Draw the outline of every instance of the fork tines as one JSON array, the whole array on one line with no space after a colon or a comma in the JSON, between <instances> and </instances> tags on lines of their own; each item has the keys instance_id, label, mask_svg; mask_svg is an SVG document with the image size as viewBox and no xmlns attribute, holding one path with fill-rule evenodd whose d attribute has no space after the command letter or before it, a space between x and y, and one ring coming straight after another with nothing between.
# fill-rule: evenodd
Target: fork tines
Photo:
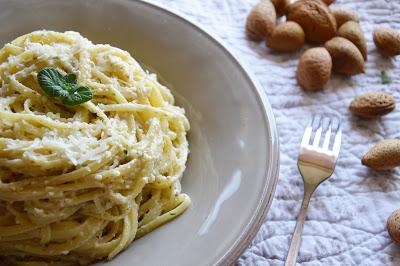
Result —
<instances>
[{"instance_id":1,"label":"fork tines","mask_svg":"<svg viewBox=\"0 0 400 266\"><path fill-rule=\"evenodd\" d=\"M305 148L324 153L328 153L337 157L339 153L341 141L341 133L340 122L339 118L333 117L326 117L319 115L315 115L312 120L310 124L306 129L301 143L301 149ZM321 138L323 135L323 140L321 144Z\"/></svg>"}]
</instances>

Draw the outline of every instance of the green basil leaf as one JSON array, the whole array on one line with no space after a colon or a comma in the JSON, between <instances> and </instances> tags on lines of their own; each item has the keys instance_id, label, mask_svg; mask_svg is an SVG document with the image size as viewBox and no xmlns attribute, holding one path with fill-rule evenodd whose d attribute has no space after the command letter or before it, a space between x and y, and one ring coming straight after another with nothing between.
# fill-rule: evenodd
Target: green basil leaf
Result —
<instances>
[{"instance_id":1,"label":"green basil leaf","mask_svg":"<svg viewBox=\"0 0 400 266\"><path fill-rule=\"evenodd\" d=\"M64 76L56 69L51 67L46 67L38 72L38 79L39 83L42 88L49 96L54 97L61 97L63 104L67 105L72 106L78 105L87 101L91 100L93 96L91 90L87 87L82 86L80 87L77 86L77 76L71 73Z\"/></svg>"},{"instance_id":2,"label":"green basil leaf","mask_svg":"<svg viewBox=\"0 0 400 266\"><path fill-rule=\"evenodd\" d=\"M67 85L69 94L72 94L76 92L78 88L79 87L75 84L69 83Z\"/></svg>"},{"instance_id":3,"label":"green basil leaf","mask_svg":"<svg viewBox=\"0 0 400 266\"><path fill-rule=\"evenodd\" d=\"M63 75L56 70L55 68L47 67L45 68L44 68L38 72L38 81L43 90L50 96L53 97L65 97L69 94L68 93Z\"/></svg>"},{"instance_id":4,"label":"green basil leaf","mask_svg":"<svg viewBox=\"0 0 400 266\"><path fill-rule=\"evenodd\" d=\"M64 76L64 79L66 83L74 84L74 86L77 82L77 76L75 74L71 73L72 74L66 74L68 75Z\"/></svg>"},{"instance_id":5,"label":"green basil leaf","mask_svg":"<svg viewBox=\"0 0 400 266\"><path fill-rule=\"evenodd\" d=\"M386 72L387 71L382 70L381 72L381 76L382 84L388 84L392 83L392 79L391 78Z\"/></svg>"},{"instance_id":6,"label":"green basil leaf","mask_svg":"<svg viewBox=\"0 0 400 266\"><path fill-rule=\"evenodd\" d=\"M81 104L90 100L91 100L93 96L91 90L87 87L86 87L83 86L79 87L73 92L69 94L67 95L69 96L64 97L62 101L65 105L73 106Z\"/></svg>"}]
</instances>

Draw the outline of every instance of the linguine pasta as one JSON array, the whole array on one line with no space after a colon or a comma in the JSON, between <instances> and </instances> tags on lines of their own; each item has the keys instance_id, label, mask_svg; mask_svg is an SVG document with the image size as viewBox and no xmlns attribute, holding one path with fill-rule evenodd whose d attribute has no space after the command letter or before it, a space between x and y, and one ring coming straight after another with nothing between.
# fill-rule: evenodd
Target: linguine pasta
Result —
<instances>
[{"instance_id":1,"label":"linguine pasta","mask_svg":"<svg viewBox=\"0 0 400 266\"><path fill-rule=\"evenodd\" d=\"M36 31L18 38L0 49L0 82L1 86L0 109L0 256L11 265L25 263L52 263L48 265L84 265L100 259L111 259L128 246L131 242L184 212L190 204L190 198L181 192L180 182L188 154L188 143L186 137L189 126L184 110L174 105L174 99L170 91L158 82L155 75L145 72L128 52L106 45L95 45L76 32ZM38 84L37 73L45 67L54 67L62 74L75 73L78 84L90 87L93 99L77 106L65 106L58 99L47 96Z\"/></svg>"}]
</instances>

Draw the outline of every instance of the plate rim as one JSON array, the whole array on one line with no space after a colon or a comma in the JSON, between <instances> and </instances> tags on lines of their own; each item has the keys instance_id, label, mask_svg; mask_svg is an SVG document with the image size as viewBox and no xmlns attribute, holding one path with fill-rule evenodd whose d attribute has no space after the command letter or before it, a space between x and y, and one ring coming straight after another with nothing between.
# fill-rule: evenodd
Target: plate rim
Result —
<instances>
[{"instance_id":1,"label":"plate rim","mask_svg":"<svg viewBox=\"0 0 400 266\"><path fill-rule=\"evenodd\" d=\"M137 2L157 9L162 12L172 16L176 18L200 32L222 49L225 54L229 56L253 86L252 87L254 93L261 108L265 123L264 124L269 134L270 148L267 152L267 157L266 166L271 166L265 168L265 178L270 177L269 181L263 188L262 195L255 212L236 241L232 245L213 265L229 265L234 263L246 249L254 238L263 223L272 203L276 188L279 176L280 162L280 151L279 138L273 111L263 87L256 78L245 63L239 60L239 57L231 50L226 47L228 47L222 39L209 30L206 29L190 18L176 10L167 7L159 3L149 2L145 0L139 0ZM131 2L136 0L127 0Z\"/></svg>"},{"instance_id":2,"label":"plate rim","mask_svg":"<svg viewBox=\"0 0 400 266\"><path fill-rule=\"evenodd\" d=\"M223 53L231 59L251 85L251 89L255 95L257 103L259 107L264 121L263 125L266 130L266 139L270 142L269 149L266 150L267 156L264 169L264 179L267 180L264 185L261 196L253 213L236 240L225 250L221 254L212 264L217 266L222 265L231 265L236 261L249 245L259 230L271 206L276 189L279 175L280 161L280 157L279 138L273 111L263 87L256 78L248 66L228 47L223 40L212 31L199 24L189 17L176 10L167 7L159 3L149 2L152 0L123 0L127 2L134 2L156 9L165 14L176 18L183 23L191 27L196 31L201 33L213 43L219 47Z\"/></svg>"}]
</instances>

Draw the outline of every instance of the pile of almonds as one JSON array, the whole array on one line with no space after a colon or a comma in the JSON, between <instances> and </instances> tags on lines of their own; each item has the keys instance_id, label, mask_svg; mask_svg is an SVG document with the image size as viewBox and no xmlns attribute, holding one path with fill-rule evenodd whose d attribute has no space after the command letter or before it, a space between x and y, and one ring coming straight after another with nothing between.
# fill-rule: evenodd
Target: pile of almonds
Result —
<instances>
[{"instance_id":1,"label":"pile of almonds","mask_svg":"<svg viewBox=\"0 0 400 266\"><path fill-rule=\"evenodd\" d=\"M247 36L254 41L260 41L266 38L266 45L271 49L278 52L292 52L300 50L307 41L312 45L322 47L308 49L300 58L296 75L298 83L307 91L319 91L329 81L332 72L347 75L355 75L364 73L364 66L367 59L367 46L364 34L359 23L360 19L357 13L352 10L328 7L335 0L298 0L293 3L289 0L262 0L252 9L247 18L246 28ZM374 31L373 38L377 48L384 56L395 56L400 54L400 32L389 28L379 28ZM287 21L277 25L277 18L286 15Z\"/></svg>"},{"instance_id":2,"label":"pile of almonds","mask_svg":"<svg viewBox=\"0 0 400 266\"><path fill-rule=\"evenodd\" d=\"M298 0L293 3L289 0L262 0L253 8L247 18L246 31L249 38L255 41L266 39L266 45L271 49L278 52L292 52L300 50L306 42L316 47L306 50L301 56L298 64L296 77L299 85L307 91L320 91L329 80L332 72L347 75L355 75L364 73L364 65L368 57L366 40L360 25L359 15L352 10L328 7L335 0ZM387 114L395 109L396 103L394 98L390 94L382 92L369 92L355 98L350 105L350 112L364 119L373 119ZM362 164L376 170L386 170L400 166L400 139L386 139L379 142L366 153L362 159ZM385 57L390 57L400 55L400 32L390 28L376 28L373 34L373 40L378 51ZM400 244L400 208L389 217L387 225L389 234L393 241ZM277 18L286 15L287 21L277 25Z\"/></svg>"}]
</instances>

